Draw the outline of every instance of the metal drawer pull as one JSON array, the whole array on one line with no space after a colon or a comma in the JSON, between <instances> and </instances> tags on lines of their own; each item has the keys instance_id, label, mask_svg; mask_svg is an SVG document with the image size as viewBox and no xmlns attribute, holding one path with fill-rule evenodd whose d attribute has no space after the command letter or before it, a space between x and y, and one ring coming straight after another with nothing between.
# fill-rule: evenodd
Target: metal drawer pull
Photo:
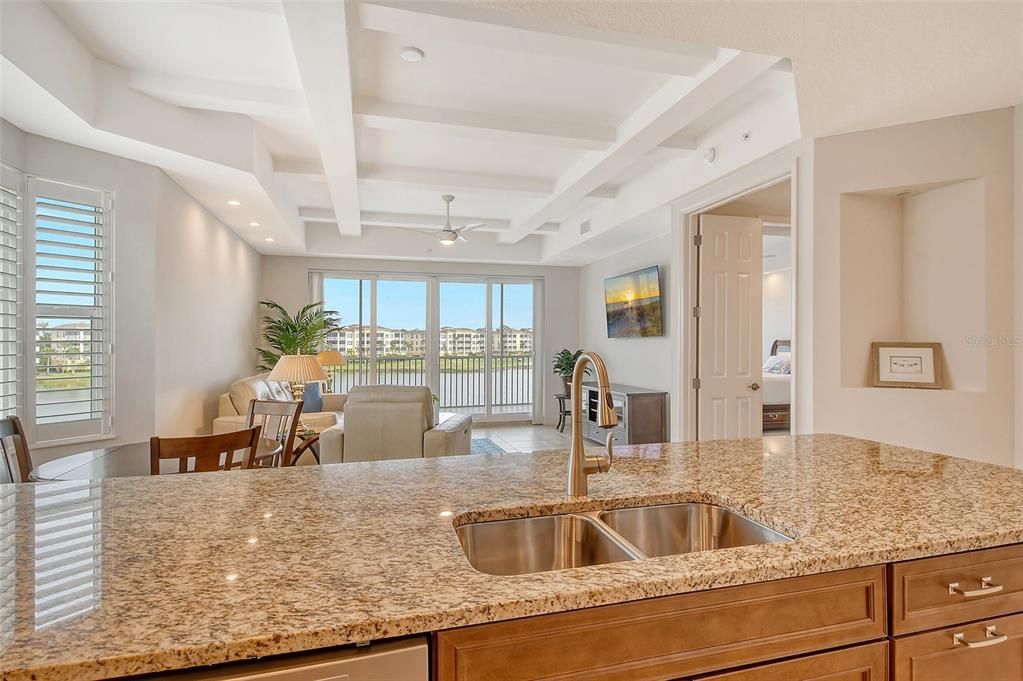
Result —
<instances>
[{"instance_id":1,"label":"metal drawer pull","mask_svg":"<svg viewBox=\"0 0 1023 681\"><path fill-rule=\"evenodd\" d=\"M992 577L983 577L981 580L981 586L979 589L967 590L960 588L959 582L948 583L949 594L958 594L967 598L979 596L995 594L1003 590L1003 585L993 583Z\"/></svg>"},{"instance_id":2,"label":"metal drawer pull","mask_svg":"<svg viewBox=\"0 0 1023 681\"><path fill-rule=\"evenodd\" d=\"M968 648L979 648L991 646L1006 642L1009 635L1000 633L994 624L985 628L985 639L977 641L971 641L966 639L964 633L956 633L953 635L954 645L962 645Z\"/></svg>"}]
</instances>

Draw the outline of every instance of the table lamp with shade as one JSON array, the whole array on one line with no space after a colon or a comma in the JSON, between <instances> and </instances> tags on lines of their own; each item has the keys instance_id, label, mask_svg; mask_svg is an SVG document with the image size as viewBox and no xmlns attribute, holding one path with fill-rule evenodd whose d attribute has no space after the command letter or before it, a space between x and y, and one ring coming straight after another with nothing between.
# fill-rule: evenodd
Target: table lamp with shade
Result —
<instances>
[{"instance_id":1,"label":"table lamp with shade","mask_svg":"<svg viewBox=\"0 0 1023 681\"><path fill-rule=\"evenodd\" d=\"M326 374L315 355L281 355L268 377L270 381L289 382L296 400L302 399L306 383L318 383L327 379Z\"/></svg>"},{"instance_id":2,"label":"table lamp with shade","mask_svg":"<svg viewBox=\"0 0 1023 681\"><path fill-rule=\"evenodd\" d=\"M336 350L327 349L316 354L316 358L319 362L321 366L328 370L328 388L327 392L332 392L334 389L334 372L333 367L342 366L346 365L346 360L344 356Z\"/></svg>"}]
</instances>

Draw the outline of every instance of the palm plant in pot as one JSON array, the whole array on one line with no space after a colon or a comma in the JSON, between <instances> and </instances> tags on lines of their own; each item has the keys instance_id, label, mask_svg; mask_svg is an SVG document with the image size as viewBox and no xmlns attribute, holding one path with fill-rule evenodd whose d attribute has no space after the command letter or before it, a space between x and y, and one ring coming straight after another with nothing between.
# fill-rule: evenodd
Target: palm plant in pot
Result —
<instances>
[{"instance_id":1,"label":"palm plant in pot","mask_svg":"<svg viewBox=\"0 0 1023 681\"><path fill-rule=\"evenodd\" d=\"M326 336L340 327L340 316L337 312L324 310L322 302L308 304L292 315L281 305L272 301L264 300L259 303L265 310L262 318L263 330L263 339L267 347L257 348L260 371L271 371L282 355L313 355L325 348ZM306 385L306 412L319 411L315 404L319 391L319 384L315 384L314 395Z\"/></svg>"},{"instance_id":2,"label":"palm plant in pot","mask_svg":"<svg viewBox=\"0 0 1023 681\"><path fill-rule=\"evenodd\" d=\"M583 352L583 350L572 351L566 348L564 348L554 355L553 364L553 373L560 376L563 380L564 392L566 396L570 396L571 384L572 378L576 362ZM587 367L586 373L590 372Z\"/></svg>"}]
</instances>

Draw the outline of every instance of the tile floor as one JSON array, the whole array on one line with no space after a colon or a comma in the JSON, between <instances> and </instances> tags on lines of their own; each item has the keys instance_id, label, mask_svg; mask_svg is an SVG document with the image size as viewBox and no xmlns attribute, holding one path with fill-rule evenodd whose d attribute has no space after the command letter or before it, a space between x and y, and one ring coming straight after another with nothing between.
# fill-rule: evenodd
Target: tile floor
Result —
<instances>
[{"instance_id":1,"label":"tile floor","mask_svg":"<svg viewBox=\"0 0 1023 681\"><path fill-rule=\"evenodd\" d=\"M528 423L516 424L477 424L473 423L472 438L487 438L507 452L526 452L557 449L568 449L570 445L569 429L562 433L552 426L542 425L533 425Z\"/></svg>"}]
</instances>

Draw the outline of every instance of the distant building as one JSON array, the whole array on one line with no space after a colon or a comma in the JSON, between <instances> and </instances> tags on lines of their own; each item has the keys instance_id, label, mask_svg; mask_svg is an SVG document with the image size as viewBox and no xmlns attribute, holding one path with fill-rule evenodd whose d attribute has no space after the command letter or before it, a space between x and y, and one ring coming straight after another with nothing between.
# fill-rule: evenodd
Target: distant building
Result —
<instances>
[{"instance_id":1,"label":"distant building","mask_svg":"<svg viewBox=\"0 0 1023 681\"><path fill-rule=\"evenodd\" d=\"M407 356L425 355L427 347L426 331L421 329L395 329L387 327L377 327L376 342L378 356ZM469 355L481 355L485 354L486 330L482 328L452 327L441 327L439 335L440 356ZM349 356L368 355L371 341L369 329L352 323L328 334L326 341L328 347ZM492 351L497 354L530 354L533 350L533 330L528 328L517 329L506 326L492 333Z\"/></svg>"}]
</instances>

